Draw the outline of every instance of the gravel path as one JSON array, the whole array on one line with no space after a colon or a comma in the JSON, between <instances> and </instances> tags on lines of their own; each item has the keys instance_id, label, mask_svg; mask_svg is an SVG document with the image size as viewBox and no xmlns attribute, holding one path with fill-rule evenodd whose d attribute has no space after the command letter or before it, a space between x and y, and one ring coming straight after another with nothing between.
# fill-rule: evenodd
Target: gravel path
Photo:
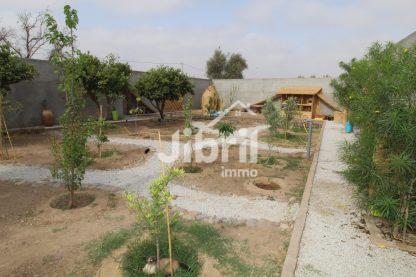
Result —
<instances>
[{"instance_id":1,"label":"gravel path","mask_svg":"<svg viewBox=\"0 0 416 277\"><path fill-rule=\"evenodd\" d=\"M349 140L353 139L352 135L343 134L342 125L331 122L327 122L320 151L316 173L311 195L308 215L300 247L296 276L416 276L416 258L405 252L394 249L381 249L371 244L369 236L353 226L353 222L359 221L362 212L357 206L354 199L354 187L350 184L346 183L337 172L346 166L337 159L336 153L339 146L345 139Z\"/></svg>"},{"instance_id":2,"label":"gravel path","mask_svg":"<svg viewBox=\"0 0 416 277\"><path fill-rule=\"evenodd\" d=\"M177 183L171 183L170 188L173 195L178 196L172 203L177 207L200 214L203 217L216 219L249 220L266 220L276 222L294 220L298 209L298 204L290 204L286 202L281 202L263 199L253 199L245 197L235 196L224 196L203 192L185 187ZM137 166L119 170L88 170L85 175L84 184L88 185L105 186L112 186L136 192L141 195L148 196L148 185L161 171L161 164L156 154L146 160L146 162ZM0 179L32 182L33 183L57 183L51 176L48 168L35 166L5 165L0 165ZM151 140L118 138L110 138L110 143L115 144L131 144L159 149L158 141ZM163 142L163 149L169 153L171 148L170 142ZM298 150L286 148L289 152Z\"/></svg>"}]
</instances>

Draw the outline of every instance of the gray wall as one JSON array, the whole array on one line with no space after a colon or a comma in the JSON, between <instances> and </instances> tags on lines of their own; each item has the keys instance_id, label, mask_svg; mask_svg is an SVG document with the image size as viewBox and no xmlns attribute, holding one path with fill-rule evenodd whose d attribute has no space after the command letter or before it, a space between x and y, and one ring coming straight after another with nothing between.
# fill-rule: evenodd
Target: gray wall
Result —
<instances>
[{"instance_id":1,"label":"gray wall","mask_svg":"<svg viewBox=\"0 0 416 277\"><path fill-rule=\"evenodd\" d=\"M58 89L58 78L55 72L54 66L48 61L32 59L28 61L33 64L38 70L38 75L31 81L23 81L13 85L7 100L14 106L20 106L19 111L10 111L6 114L7 122L9 128L16 128L38 126L42 125L41 123L42 101L47 100L47 108L51 109L54 115L55 121L58 125L59 117L64 112L65 104L65 94ZM207 79L191 78L195 86L194 93L193 108L200 109L201 98L202 94L211 83L211 81ZM95 105L88 99L85 111L89 114L97 114ZM121 100L116 103L116 108L121 116L123 113L123 101ZM136 81L143 72L134 71L131 78L132 83ZM105 112L105 101L101 101L104 107Z\"/></svg>"},{"instance_id":2,"label":"gray wall","mask_svg":"<svg viewBox=\"0 0 416 277\"><path fill-rule=\"evenodd\" d=\"M249 104L253 104L268 98L276 94L278 90L282 87L305 86L311 86L322 87L323 93L324 95L333 100L333 89L330 85L331 78L273 78L269 79L220 79L212 80L220 96L225 103L227 103L229 98L230 92L236 87L236 100L239 100L244 103ZM333 114L332 110L325 105L320 105L321 113L332 116Z\"/></svg>"}]
</instances>

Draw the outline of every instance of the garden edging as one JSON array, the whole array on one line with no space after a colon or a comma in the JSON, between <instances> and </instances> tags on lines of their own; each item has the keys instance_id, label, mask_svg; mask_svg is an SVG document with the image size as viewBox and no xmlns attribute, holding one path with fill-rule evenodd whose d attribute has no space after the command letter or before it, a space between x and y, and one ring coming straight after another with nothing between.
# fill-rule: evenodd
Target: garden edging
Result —
<instances>
[{"instance_id":1,"label":"garden edging","mask_svg":"<svg viewBox=\"0 0 416 277\"><path fill-rule=\"evenodd\" d=\"M315 176L321 144L326 122L324 121L320 132L318 144L317 144L309 172L301 202L295 222L291 238L289 244L285 260L283 266L281 276L285 277L289 277L294 276L297 264L298 257L300 248L300 244L304 229L307 215L309 207L309 202L311 194L312 187Z\"/></svg>"}]
</instances>

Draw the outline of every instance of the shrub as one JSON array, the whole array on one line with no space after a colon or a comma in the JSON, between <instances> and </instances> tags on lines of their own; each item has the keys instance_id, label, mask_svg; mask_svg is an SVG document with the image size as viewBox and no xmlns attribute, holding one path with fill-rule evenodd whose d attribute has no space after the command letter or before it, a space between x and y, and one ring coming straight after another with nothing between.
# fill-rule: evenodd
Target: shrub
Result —
<instances>
[{"instance_id":1,"label":"shrub","mask_svg":"<svg viewBox=\"0 0 416 277\"><path fill-rule=\"evenodd\" d=\"M349 120L362 131L357 141L345 145L342 150L342 157L348 167L343 173L348 180L358 186L358 190L365 196L367 206L372 215L384 217L394 222L393 234L398 237L400 230L402 238L406 236L407 230L416 228L415 216L416 212L416 192L415 187L416 177L416 107L415 103L416 79L416 48L407 49L392 43L383 44L375 43L369 49L365 56L361 60L354 59L348 63L340 63L341 67L344 71L337 80L333 80L332 84L335 89L335 95L340 105L349 110Z\"/></svg>"}]
</instances>

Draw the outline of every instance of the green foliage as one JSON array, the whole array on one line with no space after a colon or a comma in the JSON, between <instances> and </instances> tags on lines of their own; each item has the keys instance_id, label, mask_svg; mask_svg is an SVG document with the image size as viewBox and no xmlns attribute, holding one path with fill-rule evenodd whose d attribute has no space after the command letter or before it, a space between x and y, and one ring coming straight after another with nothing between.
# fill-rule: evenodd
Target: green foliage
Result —
<instances>
[{"instance_id":1,"label":"green foliage","mask_svg":"<svg viewBox=\"0 0 416 277\"><path fill-rule=\"evenodd\" d=\"M6 44L2 44L0 47L0 96L5 97L10 90L10 85L14 84L23 80L32 80L37 73L35 67L19 57L10 49L10 45Z\"/></svg>"},{"instance_id":2,"label":"green foliage","mask_svg":"<svg viewBox=\"0 0 416 277\"><path fill-rule=\"evenodd\" d=\"M142 271L142 270L146 263L148 258L156 255L154 247L154 242L150 240L145 240L136 243L129 247L129 249L122 261L123 268L127 274L127 276L149 276ZM198 254L197 249L187 244L181 239L176 238L172 241L173 249L173 258L187 265L191 269L188 271L182 268L180 268L175 274L175 276L199 276L201 266L198 260ZM161 257L165 258L169 257L167 240L163 240L161 243ZM154 276L165 276L161 274L157 274Z\"/></svg>"},{"instance_id":3,"label":"green foliage","mask_svg":"<svg viewBox=\"0 0 416 277\"><path fill-rule=\"evenodd\" d=\"M206 73L209 79L243 79L243 71L248 67L246 61L241 54L235 53L228 56L221 52L223 51L216 49L213 55L207 62L207 68Z\"/></svg>"},{"instance_id":4,"label":"green foliage","mask_svg":"<svg viewBox=\"0 0 416 277\"><path fill-rule=\"evenodd\" d=\"M105 258L114 250L119 248L124 245L126 241L130 238L135 231L133 227L132 229L121 229L117 231L107 233L98 239L95 240L88 243L85 248L87 251L89 257L94 264L98 264Z\"/></svg>"},{"instance_id":5,"label":"green foliage","mask_svg":"<svg viewBox=\"0 0 416 277\"><path fill-rule=\"evenodd\" d=\"M265 104L263 108L262 109L262 114L265 118L269 126L269 135L273 135L277 134L278 130L278 129L282 124L283 120L282 116L281 107L279 103L275 102L270 98L268 99L267 99Z\"/></svg>"},{"instance_id":6,"label":"green foliage","mask_svg":"<svg viewBox=\"0 0 416 277\"><path fill-rule=\"evenodd\" d=\"M103 63L103 67L101 75L101 79L99 83L100 90L103 95L105 95L108 104L110 108L114 109L114 104L117 99L123 98L126 93L130 90L130 86L129 79L132 72L130 66L126 63L117 62L117 58L113 55L108 55L106 59Z\"/></svg>"},{"instance_id":7,"label":"green foliage","mask_svg":"<svg viewBox=\"0 0 416 277\"><path fill-rule=\"evenodd\" d=\"M132 193L126 193L126 198L130 208L137 212L137 219L139 223L144 223L152 239L156 244L157 253L159 253L160 247L160 242L163 239L162 232L165 228L166 222L165 213L165 209L171 201L172 197L168 189L168 184L174 178L183 174L183 170L174 168L168 168L166 172L156 179L151 182L149 189L150 195L150 199L140 198ZM157 257L159 262L159 254Z\"/></svg>"},{"instance_id":8,"label":"green foliage","mask_svg":"<svg viewBox=\"0 0 416 277\"><path fill-rule=\"evenodd\" d=\"M103 144L109 141L109 140L105 132L110 126L103 117L99 117L98 120L90 121L90 125L95 138L95 141L100 159L102 157L102 153L101 148Z\"/></svg>"},{"instance_id":9,"label":"green foliage","mask_svg":"<svg viewBox=\"0 0 416 277\"><path fill-rule=\"evenodd\" d=\"M51 60L59 69L59 73L61 83L60 87L66 94L67 101L65 111L60 120L62 127L62 139L59 143L53 140L52 147L52 152L55 161L51 169L52 176L62 180L66 186L70 195L68 208L72 208L73 203L74 191L81 187L81 183L84 177L85 171L89 161L89 152L86 144L91 132L90 125L86 121L82 113L84 102L81 85L76 77L78 70L75 55L76 51L74 45L76 37L74 33L78 23L77 11L66 5L64 8L66 28L69 28L69 36L63 32L58 30L58 26L54 18L50 15L46 13L46 24L48 28L48 32L46 36L51 44L58 44L64 47L69 47L70 51L65 55L57 55Z\"/></svg>"},{"instance_id":10,"label":"green foliage","mask_svg":"<svg viewBox=\"0 0 416 277\"><path fill-rule=\"evenodd\" d=\"M101 88L103 69L103 65L99 59L88 52L86 53L81 53L79 50L77 53L77 73L75 77L85 91L86 96L90 98L93 101L97 108L97 111L100 112L100 104L99 99L101 95Z\"/></svg>"},{"instance_id":11,"label":"green foliage","mask_svg":"<svg viewBox=\"0 0 416 277\"><path fill-rule=\"evenodd\" d=\"M291 129L293 121L298 113L298 108L296 100L294 97L290 97L283 103L282 107L283 115L282 126L284 130L284 133L286 140L288 136L288 131Z\"/></svg>"},{"instance_id":12,"label":"green foliage","mask_svg":"<svg viewBox=\"0 0 416 277\"><path fill-rule=\"evenodd\" d=\"M186 225L178 223L175 227L175 232L182 231L188 235L186 237L193 248L203 252L216 260L223 274L229 276L279 276L279 272L280 270L275 259L273 263L271 263L267 260L261 268L247 263L244 261L250 253L245 249L242 250L236 242L230 238L222 236L220 232L211 225L199 222L195 222L189 225Z\"/></svg>"},{"instance_id":13,"label":"green foliage","mask_svg":"<svg viewBox=\"0 0 416 277\"><path fill-rule=\"evenodd\" d=\"M192 130L192 96L191 96L187 98L185 103L183 112L185 120L185 129Z\"/></svg>"},{"instance_id":14,"label":"green foliage","mask_svg":"<svg viewBox=\"0 0 416 277\"><path fill-rule=\"evenodd\" d=\"M217 128L219 131L219 136L224 138L225 140L235 132L235 127L230 123L224 122L220 122L219 124L218 122Z\"/></svg>"},{"instance_id":15,"label":"green foliage","mask_svg":"<svg viewBox=\"0 0 416 277\"><path fill-rule=\"evenodd\" d=\"M242 57L242 55L238 53L235 53L230 55L226 64L225 69L225 79L243 79L243 71L247 69L248 68L246 60Z\"/></svg>"},{"instance_id":16,"label":"green foliage","mask_svg":"<svg viewBox=\"0 0 416 277\"><path fill-rule=\"evenodd\" d=\"M193 85L189 77L179 69L177 69L170 67L162 66L160 67L151 69L140 77L135 86L139 96L144 97L149 100L152 106L159 112L161 121L164 119L164 110L166 101L176 101L188 93L193 94Z\"/></svg>"},{"instance_id":17,"label":"green foliage","mask_svg":"<svg viewBox=\"0 0 416 277\"><path fill-rule=\"evenodd\" d=\"M394 233L396 237L401 229L404 237L408 228L416 228L415 214L416 190L415 192L416 160L416 107L414 99L416 88L416 48L407 49L392 43L385 44L375 43L361 60L354 59L348 63L340 63L341 67L344 71L337 80L333 80L332 84L335 89L335 96L340 104L349 110L349 120L361 130L361 135L356 142L346 144L342 150L342 157L348 167L343 173L348 180L358 186L359 190L367 198L367 206L374 215L385 217L394 222Z\"/></svg>"}]
</instances>

